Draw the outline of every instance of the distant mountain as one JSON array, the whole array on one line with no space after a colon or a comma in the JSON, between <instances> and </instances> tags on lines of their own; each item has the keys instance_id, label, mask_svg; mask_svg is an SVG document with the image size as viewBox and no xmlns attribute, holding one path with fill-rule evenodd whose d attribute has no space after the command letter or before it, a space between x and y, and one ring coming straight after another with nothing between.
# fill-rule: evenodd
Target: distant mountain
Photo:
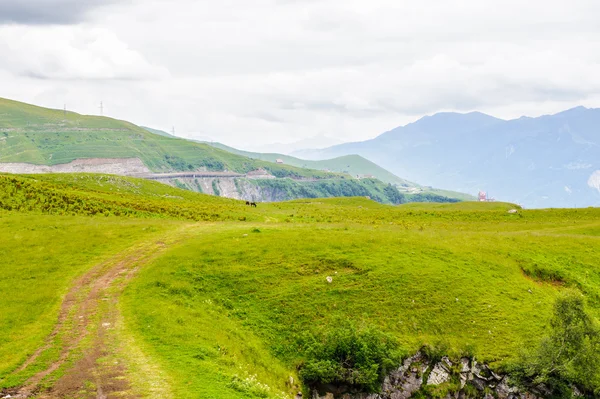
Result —
<instances>
[{"instance_id":1,"label":"distant mountain","mask_svg":"<svg viewBox=\"0 0 600 399\"><path fill-rule=\"evenodd\" d=\"M280 153L288 155L298 150L306 148L323 148L344 143L343 141L338 139L322 135L319 135L307 138L291 143L275 143L263 145L259 145L251 148L252 151L263 153Z\"/></svg>"},{"instance_id":2,"label":"distant mountain","mask_svg":"<svg viewBox=\"0 0 600 399\"><path fill-rule=\"evenodd\" d=\"M84 172L136 175L161 174L152 178L183 188L226 197L258 201L277 201L302 198L357 196L368 197L383 203L397 204L409 201L434 201L445 202L455 200L444 194L425 195L418 193L404 195L395 187L374 178L366 179L356 179L348 174L299 167L251 158L220 149L207 144L173 137L164 132L148 130L127 122L105 117L80 115L76 113L49 109L0 98L0 173L55 173Z\"/></svg>"},{"instance_id":3,"label":"distant mountain","mask_svg":"<svg viewBox=\"0 0 600 399\"><path fill-rule=\"evenodd\" d=\"M380 180L385 183L389 183L398 187L401 192L406 192L414 194L419 193L424 193L433 194L465 200L474 200L475 196L462 193L436 189L431 187L424 187L416 183L400 178L387 170L361 156L355 154L317 161L313 160L306 160L278 153L261 153L239 150L223 144L215 142L207 143L217 148L239 155L254 159L276 163L281 160L284 164L299 167L331 172L346 173L358 178L373 177Z\"/></svg>"},{"instance_id":4,"label":"distant mountain","mask_svg":"<svg viewBox=\"0 0 600 399\"><path fill-rule=\"evenodd\" d=\"M600 110L578 107L556 114L534 118L524 117L512 120L502 120L480 113L441 113L426 117L408 125L394 129L368 141L342 144L324 149L297 151L294 155L314 160L357 154L372 160L393 173L419 183L461 192L474 193L483 190L500 200L520 203L528 207L555 207L600 206Z\"/></svg>"}]
</instances>

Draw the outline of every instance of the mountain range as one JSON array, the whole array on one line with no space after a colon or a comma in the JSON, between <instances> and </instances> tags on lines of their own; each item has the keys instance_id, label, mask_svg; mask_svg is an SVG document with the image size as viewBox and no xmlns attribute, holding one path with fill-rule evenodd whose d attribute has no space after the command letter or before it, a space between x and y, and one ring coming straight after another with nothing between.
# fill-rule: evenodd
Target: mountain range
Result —
<instances>
[{"instance_id":1,"label":"mountain range","mask_svg":"<svg viewBox=\"0 0 600 399\"><path fill-rule=\"evenodd\" d=\"M380 202L396 204L413 201L453 201L470 198L460 193L439 192L401 179L357 156L325 162L310 162L306 164L279 162L274 159L262 159L225 146L226 150L204 143L175 137L164 132L105 117L81 115L73 112L48 109L0 98L0 172L14 173L83 172L119 174L150 178L178 187L209 194L253 201L278 201L302 198L354 196L369 197ZM379 180L374 174L382 176L386 181Z\"/></svg>"},{"instance_id":2,"label":"mountain range","mask_svg":"<svg viewBox=\"0 0 600 399\"><path fill-rule=\"evenodd\" d=\"M315 160L354 154L376 161L380 166L408 180L449 190L473 193L483 191L499 200L519 203L527 207L569 207L600 206L600 110L578 107L560 113L533 118L526 117L510 120L504 120L477 112L464 114L456 113L441 113L425 117L413 123L390 130L371 140L343 144L319 150L304 150L295 152L294 156Z\"/></svg>"}]
</instances>

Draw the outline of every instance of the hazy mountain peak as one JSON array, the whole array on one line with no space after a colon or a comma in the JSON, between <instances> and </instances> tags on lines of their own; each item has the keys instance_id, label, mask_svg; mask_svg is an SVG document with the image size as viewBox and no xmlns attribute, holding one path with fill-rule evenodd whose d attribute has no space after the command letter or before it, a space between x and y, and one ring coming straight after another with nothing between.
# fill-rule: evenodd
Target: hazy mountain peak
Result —
<instances>
[{"instance_id":1,"label":"hazy mountain peak","mask_svg":"<svg viewBox=\"0 0 600 399\"><path fill-rule=\"evenodd\" d=\"M480 190L492 192L497 199L521 203L529 207L600 205L600 197L595 185L589 185L588 181L596 182L593 173L600 170L600 142L600 109L590 109L580 106L556 114L537 117L524 117L507 121L478 112L462 113L444 112L425 117L408 125L397 128L368 141L344 144L319 151L305 151L304 155L312 159L327 158L354 153L375 161L383 167L395 174L423 184L476 194ZM585 165L585 168L572 168L564 165Z\"/></svg>"}]
</instances>

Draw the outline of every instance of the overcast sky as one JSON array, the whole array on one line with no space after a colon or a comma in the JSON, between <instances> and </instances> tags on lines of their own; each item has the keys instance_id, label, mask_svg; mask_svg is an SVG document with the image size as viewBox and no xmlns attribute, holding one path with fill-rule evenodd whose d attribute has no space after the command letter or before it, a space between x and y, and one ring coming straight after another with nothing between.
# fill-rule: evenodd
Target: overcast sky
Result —
<instances>
[{"instance_id":1,"label":"overcast sky","mask_svg":"<svg viewBox=\"0 0 600 399\"><path fill-rule=\"evenodd\" d=\"M600 108L600 0L219 0L0 0L0 96L56 108L66 107L80 113L99 114L99 103L103 101L106 115L165 130L174 126L178 135L189 137L208 137L242 148L254 148L264 144L296 141L321 135L341 141L353 141L371 138L383 132L439 111L480 111L504 118L551 113L579 105ZM330 140L321 139L314 144L327 145Z\"/></svg>"}]
</instances>

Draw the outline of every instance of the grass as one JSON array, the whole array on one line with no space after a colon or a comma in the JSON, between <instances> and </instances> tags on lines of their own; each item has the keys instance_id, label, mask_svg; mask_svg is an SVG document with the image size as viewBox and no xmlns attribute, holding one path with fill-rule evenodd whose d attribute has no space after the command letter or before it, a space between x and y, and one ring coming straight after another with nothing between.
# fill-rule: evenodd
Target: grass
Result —
<instances>
[{"instance_id":1,"label":"grass","mask_svg":"<svg viewBox=\"0 0 600 399\"><path fill-rule=\"evenodd\" d=\"M287 178L294 179L282 181L283 192L289 194L299 190L315 192L320 196L329 196L331 190L319 186L318 182L322 180L329 182L323 184L351 185L356 187L348 192L359 191L389 203L389 198L379 196L385 185L379 181L376 188L372 182L354 179L347 173L354 173L356 168L327 167L318 163L311 166L292 164L277 164L268 160L254 159L203 143L177 138L159 131L143 128L127 122L99 116L87 116L61 110L48 109L0 98L0 163L27 163L41 165L54 165L68 163L77 159L100 158L139 158L152 172L195 171L230 171L242 174L263 169L280 179ZM405 181L361 158L351 162L362 170L374 172L386 182L391 179L405 185ZM242 179L252 184L270 185L271 181L254 181L250 179ZM464 197L458 193L445 193L441 196ZM346 163L345 159L333 163Z\"/></svg>"},{"instance_id":2,"label":"grass","mask_svg":"<svg viewBox=\"0 0 600 399\"><path fill-rule=\"evenodd\" d=\"M371 176L387 184L388 183L399 187L403 192L413 188L413 192L419 192L438 195L451 198L457 198L466 201L473 201L475 197L467 194L445 190L441 190L428 187L423 187L415 183L401 178L372 162L358 155L348 155L326 160L321 160L317 161L300 159L295 157L276 153L258 153L239 150L222 144L214 143L207 143L214 147L239 155L254 159L275 163L278 159L283 160L285 164L297 167L342 173L348 174L355 177L366 178L364 177Z\"/></svg>"},{"instance_id":3,"label":"grass","mask_svg":"<svg viewBox=\"0 0 600 399\"><path fill-rule=\"evenodd\" d=\"M358 155L349 155L321 161L305 160L287 155L275 153L259 153L240 150L215 142L207 143L214 147L236 154L259 160L275 163L278 159L283 160L285 164L298 167L330 171L349 174L353 176L362 176L371 175L384 182L409 187L417 187L418 185L403 179L380 167L374 163Z\"/></svg>"},{"instance_id":4,"label":"grass","mask_svg":"<svg viewBox=\"0 0 600 399\"><path fill-rule=\"evenodd\" d=\"M600 253L594 247L598 238L584 236L561 238L559 231L539 236L530 231L513 230L504 225L499 235L496 226L477 226L471 231L438 226L423 229L386 226L353 225L349 226L273 225L257 226L257 230L227 224L216 228L173 251L146 269L131 286L127 294L126 311L133 321L132 327L144 339L153 343L153 351L177 377L184 396L186 383L195 386L192 392L212 397L215 386L208 381L225 381L250 362L253 374L272 356L285 366L291 376L303 358L297 343L299 331L317 332L328 328L340 318L376 326L394 335L407 350L415 351L423 344L446 343L454 355L475 350L478 359L500 365L514 358L523 344L535 342L544 332L555 299L561 289L559 285L529 277L522 270L523 266L536 264L547 271L556 267L570 275L567 285L585 284L585 291L597 317L600 304L593 294L598 287ZM237 348L239 336L226 332L233 340L218 340L223 329L243 331L242 336L264 343L252 362ZM259 373L259 381L281 390L285 372L278 376L279 386L273 382L274 373ZM235 362L224 368L229 358L215 350L215 343L233 347ZM572 257L579 253L577 269L571 262L554 262L550 260ZM215 398L231 395L224 390ZM193 333L193 345L185 343ZM330 285L326 280L327 276L334 277ZM208 354L197 358L197 352Z\"/></svg>"},{"instance_id":5,"label":"grass","mask_svg":"<svg viewBox=\"0 0 600 399\"><path fill-rule=\"evenodd\" d=\"M306 199L248 207L242 202L198 194L147 181L98 175L48 175L0 178L5 196L0 195L2 291L16 290L15 295L0 298L2 308L11 310L1 314L0 373L10 371L40 344L52 326L59 302L73 278L98 260L172 226L193 223L195 233L143 267L126 288L120 306L124 323L122 334L132 344L131 357L140 361L142 370L158 370L170 386L166 391L175 398L235 398L288 397L298 391L297 366L305 359L299 339L303 333L318 333L345 319L372 326L392 335L408 354L425 344L446 346L451 356L473 351L478 359L500 367L515 359L521 346L535 344L545 332L555 298L567 288L583 292L594 317L600 316L600 208L525 210L506 203L407 204L393 207L362 198ZM89 217L89 209L97 209L102 217ZM15 342L18 333L26 338Z\"/></svg>"},{"instance_id":6,"label":"grass","mask_svg":"<svg viewBox=\"0 0 600 399\"><path fill-rule=\"evenodd\" d=\"M161 223L137 219L123 220L111 218L57 217L12 213L0 214L0 292L4 293L0 297L0 381L1 387L5 377L41 346L56 322L60 304L72 281L87 269L137 241L146 239L170 227L173 222ZM49 360L54 354L50 353L45 360ZM22 379L27 374L21 374Z\"/></svg>"},{"instance_id":7,"label":"grass","mask_svg":"<svg viewBox=\"0 0 600 399\"><path fill-rule=\"evenodd\" d=\"M67 163L79 158L140 158L149 169L156 172L181 171L202 169L216 171L226 170L243 173L261 168L265 168L278 177L313 178L350 178L346 175L299 168L287 165L277 165L266 161L254 160L218 149L206 144L156 134L128 122L105 117L81 115L76 113L49 109L0 98L0 162L22 162L43 165L53 165Z\"/></svg>"}]
</instances>

